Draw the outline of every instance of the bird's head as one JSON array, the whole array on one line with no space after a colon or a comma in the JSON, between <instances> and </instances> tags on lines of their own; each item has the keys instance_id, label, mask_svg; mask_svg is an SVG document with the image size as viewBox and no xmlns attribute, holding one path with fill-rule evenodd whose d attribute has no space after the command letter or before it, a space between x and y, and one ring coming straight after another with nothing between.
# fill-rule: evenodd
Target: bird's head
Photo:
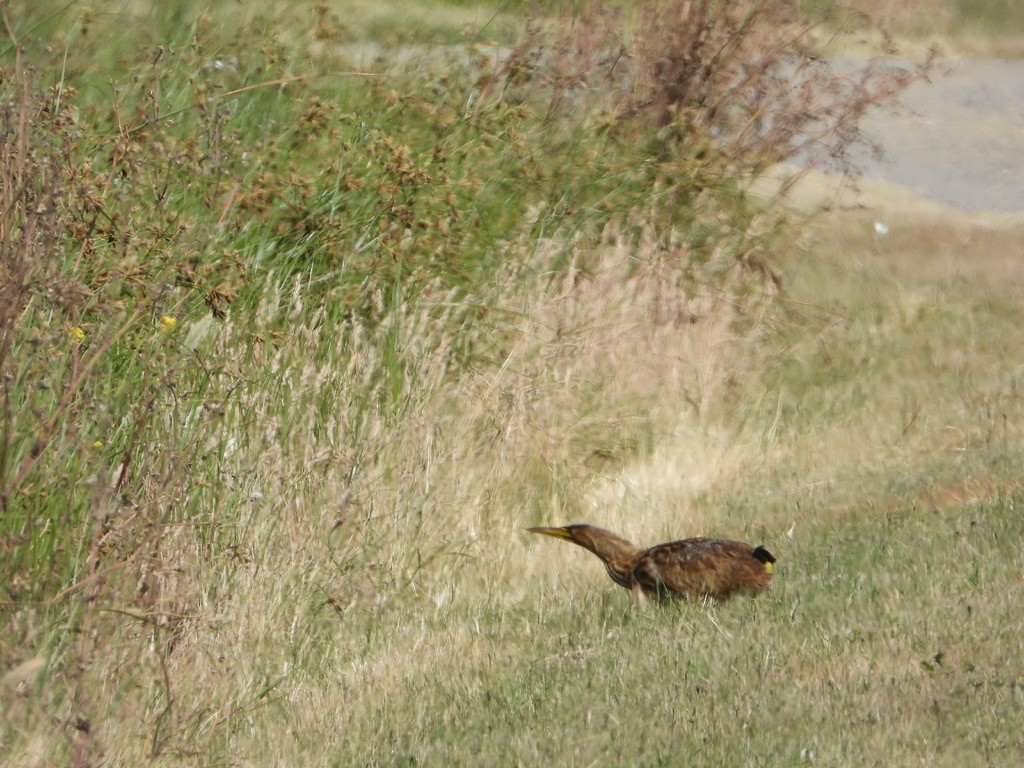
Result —
<instances>
[{"instance_id":1,"label":"bird's head","mask_svg":"<svg viewBox=\"0 0 1024 768\"><path fill-rule=\"evenodd\" d=\"M584 525L571 525L562 527L533 527L526 529L531 532L568 540L574 540L574 531L588 527Z\"/></svg>"}]
</instances>

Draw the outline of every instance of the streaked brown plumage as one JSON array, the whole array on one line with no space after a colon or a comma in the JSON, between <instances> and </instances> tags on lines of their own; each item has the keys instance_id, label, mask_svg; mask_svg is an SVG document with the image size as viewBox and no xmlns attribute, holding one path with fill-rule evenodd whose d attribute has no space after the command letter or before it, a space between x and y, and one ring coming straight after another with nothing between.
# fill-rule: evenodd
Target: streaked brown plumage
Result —
<instances>
[{"instance_id":1,"label":"streaked brown plumage","mask_svg":"<svg viewBox=\"0 0 1024 768\"><path fill-rule=\"evenodd\" d=\"M632 591L638 598L653 597L660 599L671 597L696 598L707 596L723 601L736 594L756 595L767 587L773 577L775 557L761 546L755 547L742 542L707 538L693 538L661 544L647 549L640 549L624 539L604 529L585 524L560 527L532 527L529 531L570 541L592 552L602 560L609 575L617 584Z\"/></svg>"}]
</instances>

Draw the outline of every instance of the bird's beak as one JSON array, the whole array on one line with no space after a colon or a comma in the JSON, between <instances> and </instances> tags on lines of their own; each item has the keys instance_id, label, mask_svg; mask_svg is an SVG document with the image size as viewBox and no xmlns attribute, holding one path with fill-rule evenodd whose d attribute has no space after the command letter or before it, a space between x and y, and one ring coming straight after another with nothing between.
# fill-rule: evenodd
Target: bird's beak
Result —
<instances>
[{"instance_id":1,"label":"bird's beak","mask_svg":"<svg viewBox=\"0 0 1024 768\"><path fill-rule=\"evenodd\" d=\"M532 527L526 530L530 532L546 535L562 539L571 539L571 534L566 528L554 527Z\"/></svg>"}]
</instances>

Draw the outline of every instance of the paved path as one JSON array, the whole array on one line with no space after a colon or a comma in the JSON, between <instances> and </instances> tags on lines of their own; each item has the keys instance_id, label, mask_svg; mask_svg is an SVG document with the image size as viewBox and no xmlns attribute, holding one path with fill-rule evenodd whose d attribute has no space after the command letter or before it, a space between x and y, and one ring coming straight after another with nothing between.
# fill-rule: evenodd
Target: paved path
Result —
<instances>
[{"instance_id":1,"label":"paved path","mask_svg":"<svg viewBox=\"0 0 1024 768\"><path fill-rule=\"evenodd\" d=\"M875 111L862 123L867 135L883 147L886 155L880 162L862 151L854 155L865 176L906 187L924 198L967 211L989 210L1024 213L1024 62L988 60L940 63L930 82L915 83L902 97L903 107L896 113Z\"/></svg>"}]
</instances>

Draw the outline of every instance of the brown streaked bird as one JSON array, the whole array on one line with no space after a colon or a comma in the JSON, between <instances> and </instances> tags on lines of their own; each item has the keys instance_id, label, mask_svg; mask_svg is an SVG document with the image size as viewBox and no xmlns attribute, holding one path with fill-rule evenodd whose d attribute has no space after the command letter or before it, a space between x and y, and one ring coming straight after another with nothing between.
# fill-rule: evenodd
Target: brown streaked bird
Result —
<instances>
[{"instance_id":1,"label":"brown streaked bird","mask_svg":"<svg viewBox=\"0 0 1024 768\"><path fill-rule=\"evenodd\" d=\"M606 530L585 523L560 527L531 527L529 531L570 541L592 552L602 560L609 576L619 585L632 591L641 602L648 597L659 599L674 597L692 599L707 596L724 601L736 594L755 595L767 588L773 576L776 558L762 546L754 547L743 542L709 538L691 538L657 545L648 549L642 549Z\"/></svg>"}]
</instances>

